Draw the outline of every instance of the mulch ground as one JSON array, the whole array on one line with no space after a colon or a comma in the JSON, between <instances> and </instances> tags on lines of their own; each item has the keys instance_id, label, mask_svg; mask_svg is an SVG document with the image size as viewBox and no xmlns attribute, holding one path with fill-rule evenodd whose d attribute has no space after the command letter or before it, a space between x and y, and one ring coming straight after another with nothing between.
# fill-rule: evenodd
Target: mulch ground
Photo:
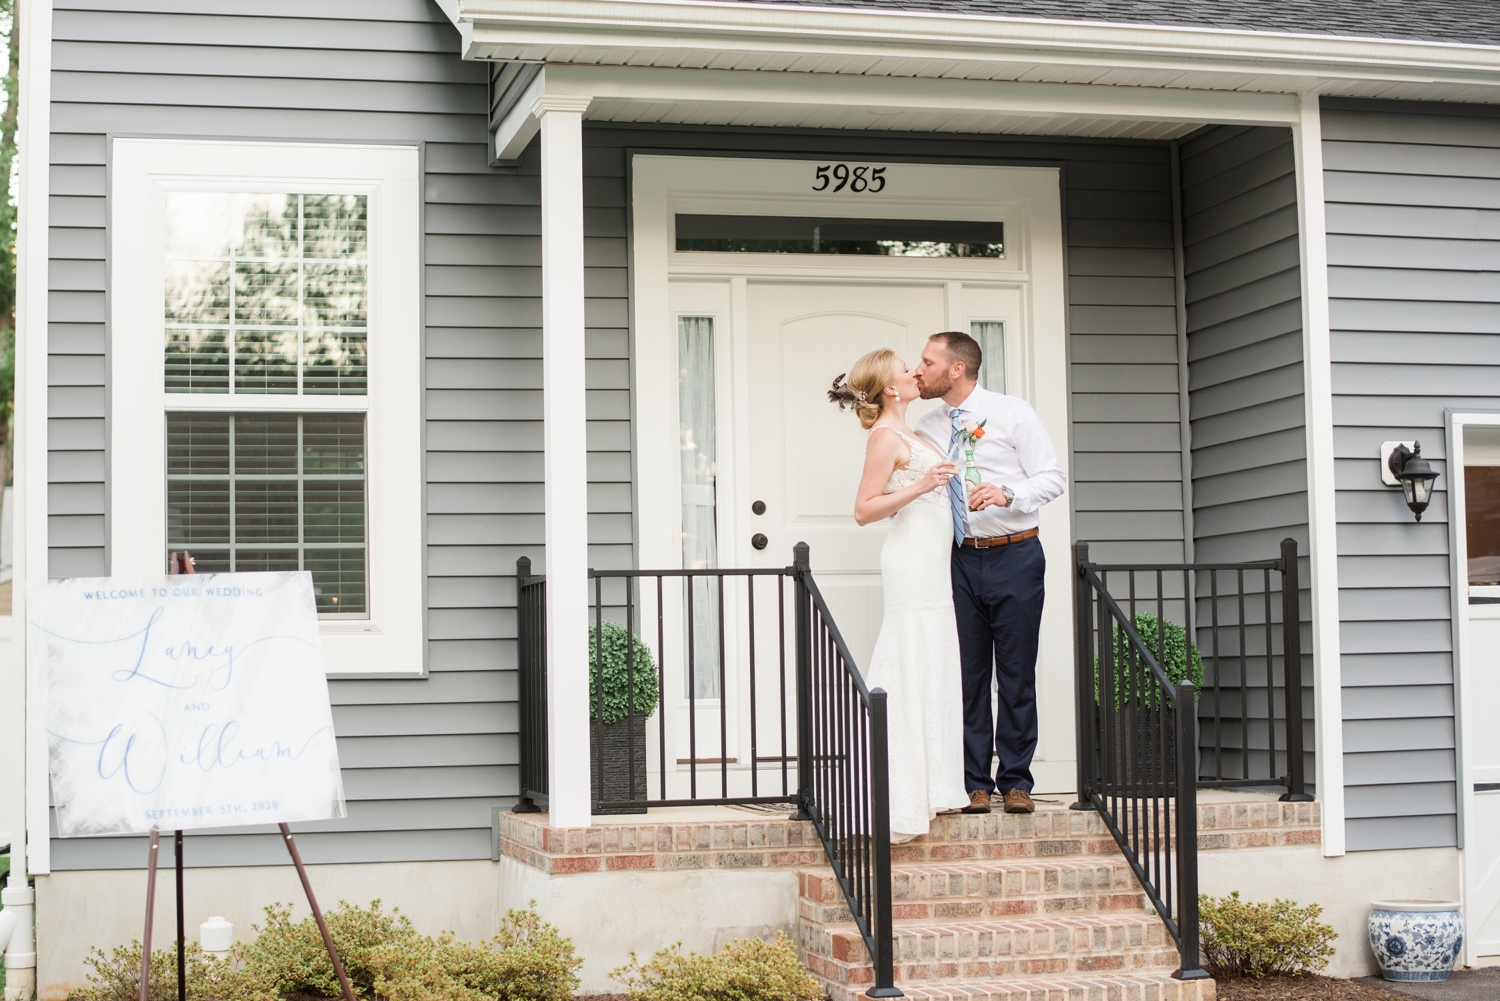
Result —
<instances>
[{"instance_id":1,"label":"mulch ground","mask_svg":"<svg viewBox=\"0 0 1500 1001\"><path fill-rule=\"evenodd\" d=\"M1260 980L1220 980L1217 984L1218 1001L1400 1001L1401 996L1379 987L1347 980L1311 975L1293 977L1270 977Z\"/></svg>"}]
</instances>

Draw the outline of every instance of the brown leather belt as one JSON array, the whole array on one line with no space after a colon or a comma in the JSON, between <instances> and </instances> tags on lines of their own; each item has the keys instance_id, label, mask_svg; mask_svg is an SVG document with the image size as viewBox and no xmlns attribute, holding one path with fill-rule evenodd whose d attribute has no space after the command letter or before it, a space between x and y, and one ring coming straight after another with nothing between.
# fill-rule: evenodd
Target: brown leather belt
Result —
<instances>
[{"instance_id":1,"label":"brown leather belt","mask_svg":"<svg viewBox=\"0 0 1500 1001\"><path fill-rule=\"evenodd\" d=\"M998 537L982 538L966 537L961 544L966 547L983 549L997 547L1027 540L1038 536L1040 529L1033 529Z\"/></svg>"}]
</instances>

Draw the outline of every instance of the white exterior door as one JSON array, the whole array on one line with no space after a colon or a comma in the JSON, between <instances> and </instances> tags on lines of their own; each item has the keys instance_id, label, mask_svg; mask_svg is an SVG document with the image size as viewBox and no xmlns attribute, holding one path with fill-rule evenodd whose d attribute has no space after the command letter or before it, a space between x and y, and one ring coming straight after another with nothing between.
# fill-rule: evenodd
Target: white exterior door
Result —
<instances>
[{"instance_id":1,"label":"white exterior door","mask_svg":"<svg viewBox=\"0 0 1500 1001\"><path fill-rule=\"evenodd\" d=\"M835 192L813 162L640 155L633 159L635 373L641 567L785 567L797 542L809 543L814 574L857 663L865 666L882 618L879 555L886 525L856 526L851 515L866 441L857 419L826 400L830 382L869 350L890 346L913 368L929 335L946 329L972 332L987 351L981 378L988 388L1024 397L1036 407L1066 465L1069 455L1059 176L1054 169L885 165L883 191ZM686 769L690 734L716 788L723 757L730 759L731 786L745 795L751 758L760 758L762 775L779 771L775 735L759 724L759 749L751 749L744 647L749 636L743 581L726 586L724 692L696 679L692 699L684 671L668 668L664 702L671 746L648 760ZM873 231L888 225L898 236L911 220L981 220L1004 231L1004 254L978 257L789 252L769 238L693 251L677 230L690 215L704 233L752 216L783 223L822 219L823 240L849 221ZM1039 792L1071 792L1075 781L1068 504L1062 499L1042 511L1049 592L1038 668L1041 736L1035 768ZM762 672L778 638L766 591L758 593L754 635ZM665 610L668 664L682 664L686 647L684 598ZM779 689L762 673L754 701L761 721L779 719ZM917 403L907 413L913 423L934 403ZM717 747L722 719L727 746Z\"/></svg>"},{"instance_id":2,"label":"white exterior door","mask_svg":"<svg viewBox=\"0 0 1500 1001\"><path fill-rule=\"evenodd\" d=\"M1469 827L1473 835L1466 845L1466 867L1472 869L1473 881L1468 907L1473 953L1478 956L1500 956L1500 728L1491 725L1473 729L1468 753L1474 767L1476 791L1472 794ZM1478 709L1500 705L1500 603L1468 606L1470 657L1468 700Z\"/></svg>"},{"instance_id":3,"label":"white exterior door","mask_svg":"<svg viewBox=\"0 0 1500 1001\"><path fill-rule=\"evenodd\" d=\"M750 420L749 424L748 489L764 505L764 515L750 515L733 547L756 566L787 565L794 544L808 542L819 585L858 665L867 666L882 616L880 553L889 521L858 527L851 513L863 463L866 434L856 417L830 403L825 395L834 376L848 371L855 359L876 348L891 347L914 369L928 335L946 328L942 285L900 285L755 283L748 286ZM911 424L935 404L919 400L907 413ZM766 548L758 550L748 543L757 534L766 536Z\"/></svg>"}]
</instances>

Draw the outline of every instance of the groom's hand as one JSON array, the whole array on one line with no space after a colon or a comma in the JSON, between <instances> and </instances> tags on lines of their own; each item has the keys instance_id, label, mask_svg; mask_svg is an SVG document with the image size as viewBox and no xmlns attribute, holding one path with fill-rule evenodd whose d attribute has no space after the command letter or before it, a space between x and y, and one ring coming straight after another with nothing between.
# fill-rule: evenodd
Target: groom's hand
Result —
<instances>
[{"instance_id":1,"label":"groom's hand","mask_svg":"<svg viewBox=\"0 0 1500 1001\"><path fill-rule=\"evenodd\" d=\"M991 506L1005 507L1009 505L1009 500L1001 488L995 485L987 483L981 483L972 488L969 497L969 510L979 511Z\"/></svg>"}]
</instances>

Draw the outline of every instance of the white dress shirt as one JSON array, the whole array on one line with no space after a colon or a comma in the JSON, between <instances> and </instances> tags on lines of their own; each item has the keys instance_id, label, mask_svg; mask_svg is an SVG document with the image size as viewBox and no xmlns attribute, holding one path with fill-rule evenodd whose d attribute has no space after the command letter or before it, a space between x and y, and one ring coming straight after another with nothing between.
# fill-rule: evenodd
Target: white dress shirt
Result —
<instances>
[{"instance_id":1,"label":"white dress shirt","mask_svg":"<svg viewBox=\"0 0 1500 1001\"><path fill-rule=\"evenodd\" d=\"M1022 399L990 391L978 385L956 409L944 403L917 421L916 432L946 454L955 456L963 476L964 453L956 444L952 426L955 410L964 424L985 423L984 434L973 451L982 481L1014 491L1011 504L967 512L967 535L976 538L989 538L1031 530L1039 526L1038 512L1043 505L1064 493L1067 476L1037 413Z\"/></svg>"}]
</instances>

